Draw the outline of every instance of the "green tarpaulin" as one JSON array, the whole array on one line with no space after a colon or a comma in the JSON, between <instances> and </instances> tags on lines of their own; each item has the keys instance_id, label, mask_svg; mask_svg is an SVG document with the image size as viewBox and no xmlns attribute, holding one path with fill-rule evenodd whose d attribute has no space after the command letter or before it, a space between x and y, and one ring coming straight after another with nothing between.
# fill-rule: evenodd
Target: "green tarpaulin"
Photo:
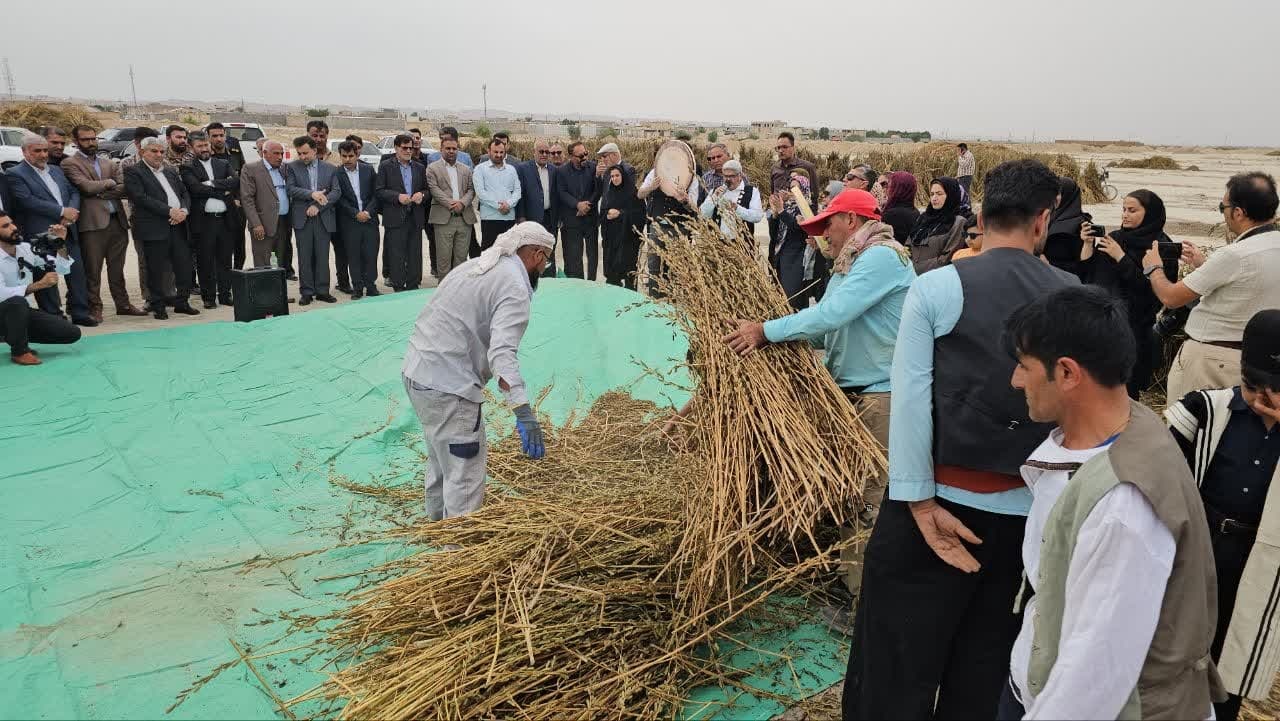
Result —
<instances>
[{"instance_id":1,"label":"green tarpaulin","mask_svg":"<svg viewBox=\"0 0 1280 721\"><path fill-rule=\"evenodd\" d=\"M330 484L334 474L357 482L400 483L421 477L420 428L403 393L399 370L412 322L431 291L365 300L311 313L244 324L218 323L88 338L71 347L41 347L44 366L0 368L6 423L0 434L0 528L0 716L7 718L158 718L193 681L236 656L231 639L252 653L287 632L278 611L324 612L338 607L354 579L320 580L358 572L401 552L393 545L363 544L295 558L300 553L337 546L355 516L376 513L375 502ZM558 421L602 392L619 386L664 405L683 402L682 395L643 373L638 362L666 371L684 358L684 337L641 307L618 314L640 298L630 291L579 281L546 281L535 296L533 318L521 350L522 369L531 388L554 387L542 408ZM737 654L735 664L759 670L753 684L795 697L831 684L843 673L844 651L822 628L804 625L754 640L759 652ZM207 684L171 714L176 718L270 718L278 715L273 701L242 664ZM283 654L254 662L280 698L297 696L320 681L319 660ZM784 707L731 689L697 691L688 713L764 719Z\"/></svg>"}]
</instances>

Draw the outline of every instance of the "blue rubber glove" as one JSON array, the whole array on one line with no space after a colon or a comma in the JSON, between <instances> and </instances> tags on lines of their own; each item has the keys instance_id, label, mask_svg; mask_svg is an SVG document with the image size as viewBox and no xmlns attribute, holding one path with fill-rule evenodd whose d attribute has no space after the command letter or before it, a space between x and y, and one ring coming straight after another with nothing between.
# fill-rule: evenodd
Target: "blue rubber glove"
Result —
<instances>
[{"instance_id":1,"label":"blue rubber glove","mask_svg":"<svg viewBox=\"0 0 1280 721\"><path fill-rule=\"evenodd\" d=\"M545 454L545 446L543 433L537 420L531 408L527 403L515 408L516 426L522 442L522 451L530 458L536 460L543 458Z\"/></svg>"}]
</instances>

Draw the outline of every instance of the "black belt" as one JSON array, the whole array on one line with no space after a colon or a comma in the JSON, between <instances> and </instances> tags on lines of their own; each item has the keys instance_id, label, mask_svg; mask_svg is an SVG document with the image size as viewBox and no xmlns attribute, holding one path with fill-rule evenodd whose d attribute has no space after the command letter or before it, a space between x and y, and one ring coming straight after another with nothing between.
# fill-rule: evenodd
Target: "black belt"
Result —
<instances>
[{"instance_id":1,"label":"black belt","mask_svg":"<svg viewBox=\"0 0 1280 721\"><path fill-rule=\"evenodd\" d=\"M859 386L841 387L841 391L847 396L851 398L857 398L863 395L863 394L869 386L863 385L865 386Z\"/></svg>"},{"instance_id":2,"label":"black belt","mask_svg":"<svg viewBox=\"0 0 1280 721\"><path fill-rule=\"evenodd\" d=\"M1235 535L1256 535L1259 527L1254 524L1246 523L1229 518L1207 504L1204 505L1211 532L1224 536Z\"/></svg>"}]
</instances>

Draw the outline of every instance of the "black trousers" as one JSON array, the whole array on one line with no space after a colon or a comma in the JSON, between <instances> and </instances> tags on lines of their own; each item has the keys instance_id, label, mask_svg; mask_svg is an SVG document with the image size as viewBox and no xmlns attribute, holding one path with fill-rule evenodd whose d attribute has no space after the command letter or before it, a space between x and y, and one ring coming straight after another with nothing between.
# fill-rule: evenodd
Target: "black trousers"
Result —
<instances>
[{"instance_id":1,"label":"black trousers","mask_svg":"<svg viewBox=\"0 0 1280 721\"><path fill-rule=\"evenodd\" d=\"M492 220L481 220L481 233L482 239L481 248L481 252L494 245L498 236L514 227L516 221Z\"/></svg>"},{"instance_id":2,"label":"black trousers","mask_svg":"<svg viewBox=\"0 0 1280 721\"><path fill-rule=\"evenodd\" d=\"M205 214L192 223L193 238L197 253L197 266L198 282L204 301L213 301L218 298L231 299L231 271L233 259L233 237L234 231L228 214L217 216Z\"/></svg>"},{"instance_id":3,"label":"black trousers","mask_svg":"<svg viewBox=\"0 0 1280 721\"><path fill-rule=\"evenodd\" d=\"M372 218L364 223L340 216L338 222L339 239L334 244L335 249L341 247L349 265L349 281L353 290L359 292L376 290L378 249L379 242L377 221Z\"/></svg>"},{"instance_id":4,"label":"black trousers","mask_svg":"<svg viewBox=\"0 0 1280 721\"><path fill-rule=\"evenodd\" d=\"M186 224L170 226L167 237L144 239L144 249L147 256L149 293L153 305L167 301L181 306L187 304L190 291L191 263L191 255ZM172 298L165 295L164 287L171 272L175 285L175 294Z\"/></svg>"},{"instance_id":5,"label":"black trousers","mask_svg":"<svg viewBox=\"0 0 1280 721\"><path fill-rule=\"evenodd\" d=\"M434 225L427 221L424 229L427 239L427 244L430 269L433 276L438 277L438 273L437 254L434 240Z\"/></svg>"},{"instance_id":6,"label":"black trousers","mask_svg":"<svg viewBox=\"0 0 1280 721\"><path fill-rule=\"evenodd\" d=\"M598 226L594 219L573 225L564 225L561 230L561 241L565 276L573 278L595 280L599 258ZM584 251L586 258L585 275L583 261Z\"/></svg>"},{"instance_id":7,"label":"black trousers","mask_svg":"<svg viewBox=\"0 0 1280 721\"><path fill-rule=\"evenodd\" d=\"M335 280L335 287L342 290L352 290L352 282L349 270L349 256L345 242L338 235L331 239L334 260Z\"/></svg>"},{"instance_id":8,"label":"black trousers","mask_svg":"<svg viewBox=\"0 0 1280 721\"><path fill-rule=\"evenodd\" d=\"M1245 566L1257 534L1239 533L1222 534L1221 527L1224 516L1206 504L1206 515L1210 524L1210 541L1213 549L1218 593L1218 616L1215 636L1210 654L1216 664L1220 659ZM1219 721L1235 721L1239 714L1243 698L1231 693L1227 701L1214 704L1215 716Z\"/></svg>"},{"instance_id":9,"label":"black trousers","mask_svg":"<svg viewBox=\"0 0 1280 721\"><path fill-rule=\"evenodd\" d=\"M86 272L77 230L69 229L67 237L67 255L74 260L70 273L59 280L66 285L66 304L67 314L73 319L86 319L91 318ZM62 302L59 295L58 285L38 291L34 295L38 307L45 312L56 315L62 315Z\"/></svg>"},{"instance_id":10,"label":"black trousers","mask_svg":"<svg viewBox=\"0 0 1280 721\"><path fill-rule=\"evenodd\" d=\"M243 269L247 260L246 251L246 240L247 222L240 207L233 204L228 210L228 222L230 229L233 268Z\"/></svg>"},{"instance_id":11,"label":"black trousers","mask_svg":"<svg viewBox=\"0 0 1280 721\"><path fill-rule=\"evenodd\" d=\"M958 518L984 542L968 548L982 566L977 573L967 574L943 562L925 542L906 503L885 499L865 550L863 585L858 602L843 700L843 719L957 719L994 718L1009 668L1010 651L1020 629L1021 615L1012 613L1022 574L1021 548L1026 518L985 512L938 499L938 503Z\"/></svg>"},{"instance_id":12,"label":"black trousers","mask_svg":"<svg viewBox=\"0 0 1280 721\"><path fill-rule=\"evenodd\" d=\"M541 276L554 278L557 274L557 267L554 249L549 258L549 262L547 267ZM545 216L544 219L538 222L553 236L553 238L557 236L558 229L556 224L552 222ZM550 211L547 211L546 216L550 216Z\"/></svg>"},{"instance_id":13,"label":"black trousers","mask_svg":"<svg viewBox=\"0 0 1280 721\"><path fill-rule=\"evenodd\" d=\"M80 328L60 316L30 307L25 296L10 298L0 303L0 331L3 335L3 339L10 347L11 355L16 356L24 354L30 350L29 343L52 344L69 344L78 341L81 336Z\"/></svg>"},{"instance_id":14,"label":"black trousers","mask_svg":"<svg viewBox=\"0 0 1280 721\"><path fill-rule=\"evenodd\" d=\"M1021 721L1025 714L1025 708L1018 700L1012 689L1012 679L1007 679L1003 686L1003 690L998 705L996 717L997 721Z\"/></svg>"},{"instance_id":15,"label":"black trousers","mask_svg":"<svg viewBox=\"0 0 1280 721\"><path fill-rule=\"evenodd\" d=\"M390 267L389 277L392 287L398 290L420 288L423 271L422 240L422 230L413 219L408 219L398 228L384 228L384 264Z\"/></svg>"}]
</instances>

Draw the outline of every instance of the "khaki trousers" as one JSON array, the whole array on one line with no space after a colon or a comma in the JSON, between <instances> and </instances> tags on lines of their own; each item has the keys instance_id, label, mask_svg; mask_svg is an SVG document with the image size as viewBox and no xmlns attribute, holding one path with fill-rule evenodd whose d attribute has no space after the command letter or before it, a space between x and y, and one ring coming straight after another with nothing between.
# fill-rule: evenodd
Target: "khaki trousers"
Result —
<instances>
[{"instance_id":1,"label":"khaki trousers","mask_svg":"<svg viewBox=\"0 0 1280 721\"><path fill-rule=\"evenodd\" d=\"M890 393L866 393L858 396L855 406L863 423L887 454L890 420ZM841 526L841 541L847 540L860 533L868 533L874 524L887 489L888 471L886 466L878 475L866 480L863 497L863 505L857 514L856 527ZM844 549L841 554L840 565L848 590L856 597L860 591L863 572L863 556L866 544L864 540Z\"/></svg>"},{"instance_id":2,"label":"khaki trousers","mask_svg":"<svg viewBox=\"0 0 1280 721\"><path fill-rule=\"evenodd\" d=\"M452 215L446 224L433 224L433 244L436 266L436 277L442 279L454 268L466 261L468 257L472 228L465 223L460 215Z\"/></svg>"},{"instance_id":3,"label":"khaki trousers","mask_svg":"<svg viewBox=\"0 0 1280 721\"><path fill-rule=\"evenodd\" d=\"M102 270L105 262L110 293L117 311L131 306L125 279L124 268L129 242L129 236L120 216L124 212L120 210L111 215L106 227L99 230L81 232L82 256L85 266L89 308L93 313L101 314L103 307L101 296Z\"/></svg>"},{"instance_id":4,"label":"khaki trousers","mask_svg":"<svg viewBox=\"0 0 1280 721\"><path fill-rule=\"evenodd\" d=\"M1207 344L1190 338L1183 343L1171 366L1167 383L1167 403L1171 405L1182 399L1186 394L1197 390L1226 388L1236 386L1241 380L1241 350Z\"/></svg>"}]
</instances>

